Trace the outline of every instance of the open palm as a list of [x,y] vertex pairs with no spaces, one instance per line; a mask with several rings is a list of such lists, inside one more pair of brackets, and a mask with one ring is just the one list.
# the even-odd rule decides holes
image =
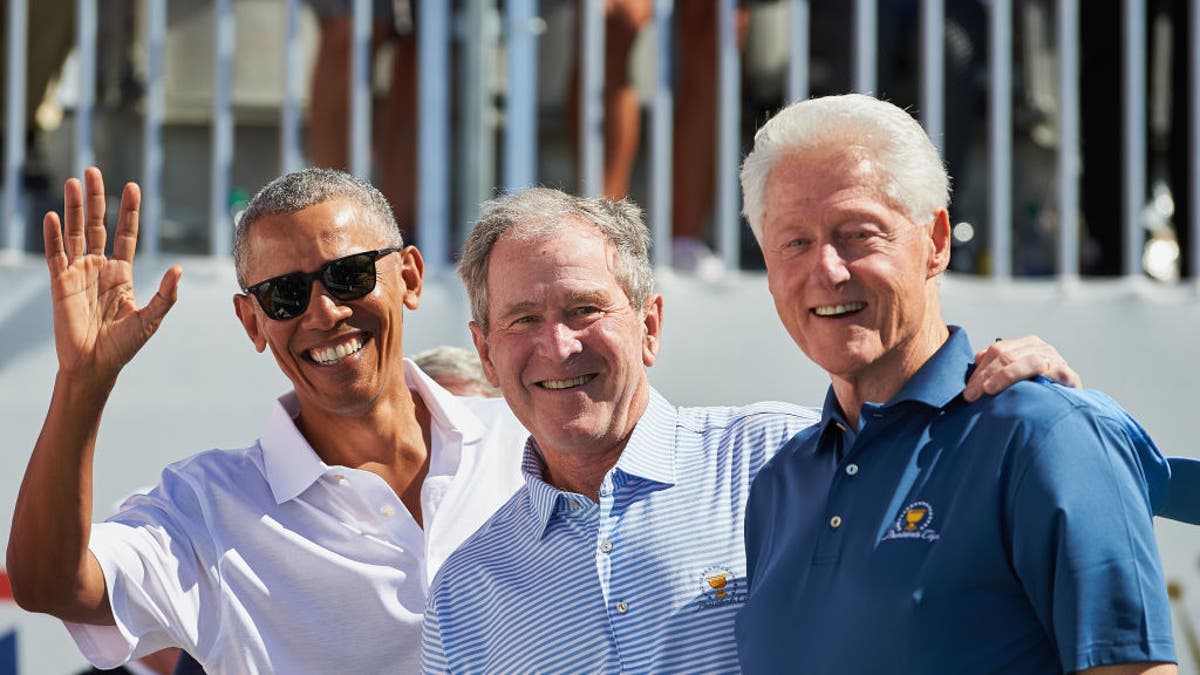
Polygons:
[[85,190],[77,179],[69,179],[64,188],[64,228],[55,212],[47,213],[43,224],[46,258],[50,276],[57,355],[61,371],[103,377],[114,377],[155,332],[176,298],[181,269],[177,266],[166,271],[155,296],[140,310],[135,299],[132,275],[132,263],[136,247],[141,191],[132,182],[124,188],[111,259],[104,255],[106,241],[104,188],[100,171],[93,167],[85,172],[87,209],[85,218]]

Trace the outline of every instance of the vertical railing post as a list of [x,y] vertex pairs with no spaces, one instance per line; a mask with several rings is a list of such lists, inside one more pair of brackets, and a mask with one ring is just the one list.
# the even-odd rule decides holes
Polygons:
[[300,146],[300,95],[303,75],[300,66],[303,56],[299,33],[300,0],[285,0],[284,42],[283,49],[283,98],[280,114],[280,164],[282,173],[290,173],[302,169],[303,161]]
[[448,2],[425,2],[417,14],[418,73],[417,210],[422,249],[427,271],[438,272],[446,268],[449,260],[449,230],[450,226],[449,169],[450,144],[449,135],[449,54],[450,18]]
[[1079,137],[1080,133],[1079,80],[1079,0],[1058,0],[1059,104],[1058,193],[1059,244],[1058,259],[1059,276],[1069,282],[1078,277],[1079,271]]
[[507,84],[503,181],[506,191],[514,191],[534,184],[536,180],[537,152],[537,74],[538,23],[536,0],[508,0],[506,8],[507,60]]
[[921,21],[921,104],[920,117],[926,132],[939,150],[944,153],[945,149],[944,126],[944,79],[945,75],[944,56],[944,0],[922,0],[920,13]]
[[657,267],[664,267],[670,264],[671,246],[673,178],[673,137],[674,87],[671,76],[673,59],[672,20],[674,12],[674,0],[655,0],[653,19],[655,40],[654,59],[654,92],[651,106],[649,198],[649,222],[652,234],[652,262]]
[[233,120],[231,100],[232,78],[232,63],[234,47],[234,25],[233,0],[215,0],[215,48],[213,93],[210,186],[210,255],[223,259],[231,254],[232,232],[229,214],[230,172],[232,166]]
[[165,113],[165,82],[163,69],[164,45],[166,30],[166,0],[146,0],[146,29],[147,67],[143,132],[143,174],[142,215],[140,220],[138,249],[145,254],[156,255],[161,251],[161,239],[163,175],[163,139],[162,132]]
[[1011,0],[991,0],[989,22],[989,69],[991,90],[989,97],[989,236],[993,279],[1006,280],[1012,276],[1012,248],[1011,244],[1012,214],[1012,9]]
[[789,104],[809,98],[810,31],[810,0],[790,0],[789,13],[789,29],[790,41],[787,95]]
[[719,253],[727,270],[737,269],[740,255],[739,241],[740,227],[737,172],[736,168],[740,163],[740,129],[741,77],[736,18],[736,0],[720,0],[717,37],[718,61],[718,128],[717,181],[714,220],[716,224]]
[[76,176],[82,177],[85,169],[95,163],[93,148],[93,115],[96,86],[96,43],[97,15],[96,0],[76,0],[76,58],[78,78],[78,86],[75,122],[74,170]]
[[1144,0],[1124,0],[1123,76],[1124,110],[1124,212],[1123,216],[1124,240],[1123,274],[1128,277],[1140,276],[1142,251],[1144,238],[1141,214],[1146,198],[1146,92],[1146,8]]
[[461,84],[460,144],[459,148],[460,164],[456,174],[459,179],[459,201],[458,216],[461,221],[471,222],[477,217],[479,205],[490,196],[494,174],[494,138],[492,120],[491,80],[489,76],[488,60],[495,47],[495,26],[492,0],[469,0],[465,3],[466,19],[466,34],[463,38],[460,63],[462,71]]
[[853,39],[854,89],[857,93],[875,94],[877,86],[877,0],[855,0],[853,13],[854,21]]
[[4,236],[4,245],[9,251],[18,252],[24,248],[24,219],[21,207],[22,161],[25,143],[26,69],[28,9],[27,0],[7,0],[7,17],[5,91],[6,106],[5,119],[4,184],[3,211],[4,225],[0,230],[0,236]]
[[605,48],[604,0],[581,0],[577,6],[582,13],[581,22],[583,36],[580,73],[579,137],[580,157],[580,192],[588,196],[599,196],[603,190],[604,156],[604,141],[603,128],[604,122],[603,99]]
[[1188,10],[1189,24],[1187,31],[1188,38],[1189,80],[1188,92],[1175,92],[1178,96],[1189,95],[1190,108],[1189,125],[1190,151],[1188,155],[1189,176],[1190,204],[1190,222],[1179,223],[1179,227],[1189,228],[1191,274],[1200,286],[1200,0],[1191,0]]
[[372,92],[370,76],[371,67],[371,40],[373,27],[372,6],[371,0],[352,0],[352,38],[351,43],[349,120],[350,172],[359,178],[370,179],[371,174],[372,102]]

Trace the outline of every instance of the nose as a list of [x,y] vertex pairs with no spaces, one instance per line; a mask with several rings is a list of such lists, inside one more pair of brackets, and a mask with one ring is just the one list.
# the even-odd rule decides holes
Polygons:
[[332,328],[352,314],[351,308],[330,295],[318,280],[311,284],[309,305],[301,318],[305,328],[317,330],[326,330]]
[[543,347],[547,355],[559,360],[565,360],[573,355],[582,351],[582,345],[577,331],[565,323],[557,321],[549,321],[544,332]]
[[819,283],[828,288],[837,288],[849,280],[851,276],[844,257],[835,245],[831,243],[826,243],[819,246],[817,263],[814,272],[814,276]]

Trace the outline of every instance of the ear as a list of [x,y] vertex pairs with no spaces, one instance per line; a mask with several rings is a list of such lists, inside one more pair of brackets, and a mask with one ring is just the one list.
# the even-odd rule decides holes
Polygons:
[[952,235],[947,209],[942,208],[935,212],[933,222],[929,230],[930,242],[930,256],[928,262],[928,271],[927,278],[931,278],[942,274],[948,267],[950,259]]
[[401,275],[406,287],[403,299],[404,306],[411,310],[415,310],[419,308],[421,294],[423,287],[423,274],[424,268],[423,259],[418,249],[411,245],[406,247],[399,252],[402,260],[402,266]]
[[663,302],[661,294],[653,294],[647,299],[643,309],[643,322],[645,331],[643,341],[643,364],[648,367],[653,366],[656,360],[661,340],[663,312]]
[[265,349],[267,344],[264,332],[261,330],[260,319],[253,306],[256,301],[248,295],[242,294],[236,294],[232,297],[236,314],[257,352],[262,353]]
[[475,321],[470,321],[469,327],[476,350],[479,355],[483,371],[487,380],[493,387],[500,388],[500,385],[493,362],[491,361],[490,348],[486,336],[481,328]]

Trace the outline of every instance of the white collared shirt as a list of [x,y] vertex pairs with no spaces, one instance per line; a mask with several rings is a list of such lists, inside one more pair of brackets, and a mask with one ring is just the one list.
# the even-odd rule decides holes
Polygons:
[[93,664],[103,669],[174,644],[196,655],[208,672],[243,673],[417,672],[422,616],[428,583],[447,556],[523,484],[519,464],[526,433],[501,399],[454,398],[406,359],[406,381],[423,399],[431,414],[431,461],[421,494],[423,524],[420,528],[393,490],[375,473],[323,463],[292,422],[299,410],[294,392],[281,397],[260,440],[248,449],[207,451],[166,467],[160,485],[147,495],[134,497],[109,522],[94,525],[89,546],[103,568],[116,626],[66,625],[81,650]]

